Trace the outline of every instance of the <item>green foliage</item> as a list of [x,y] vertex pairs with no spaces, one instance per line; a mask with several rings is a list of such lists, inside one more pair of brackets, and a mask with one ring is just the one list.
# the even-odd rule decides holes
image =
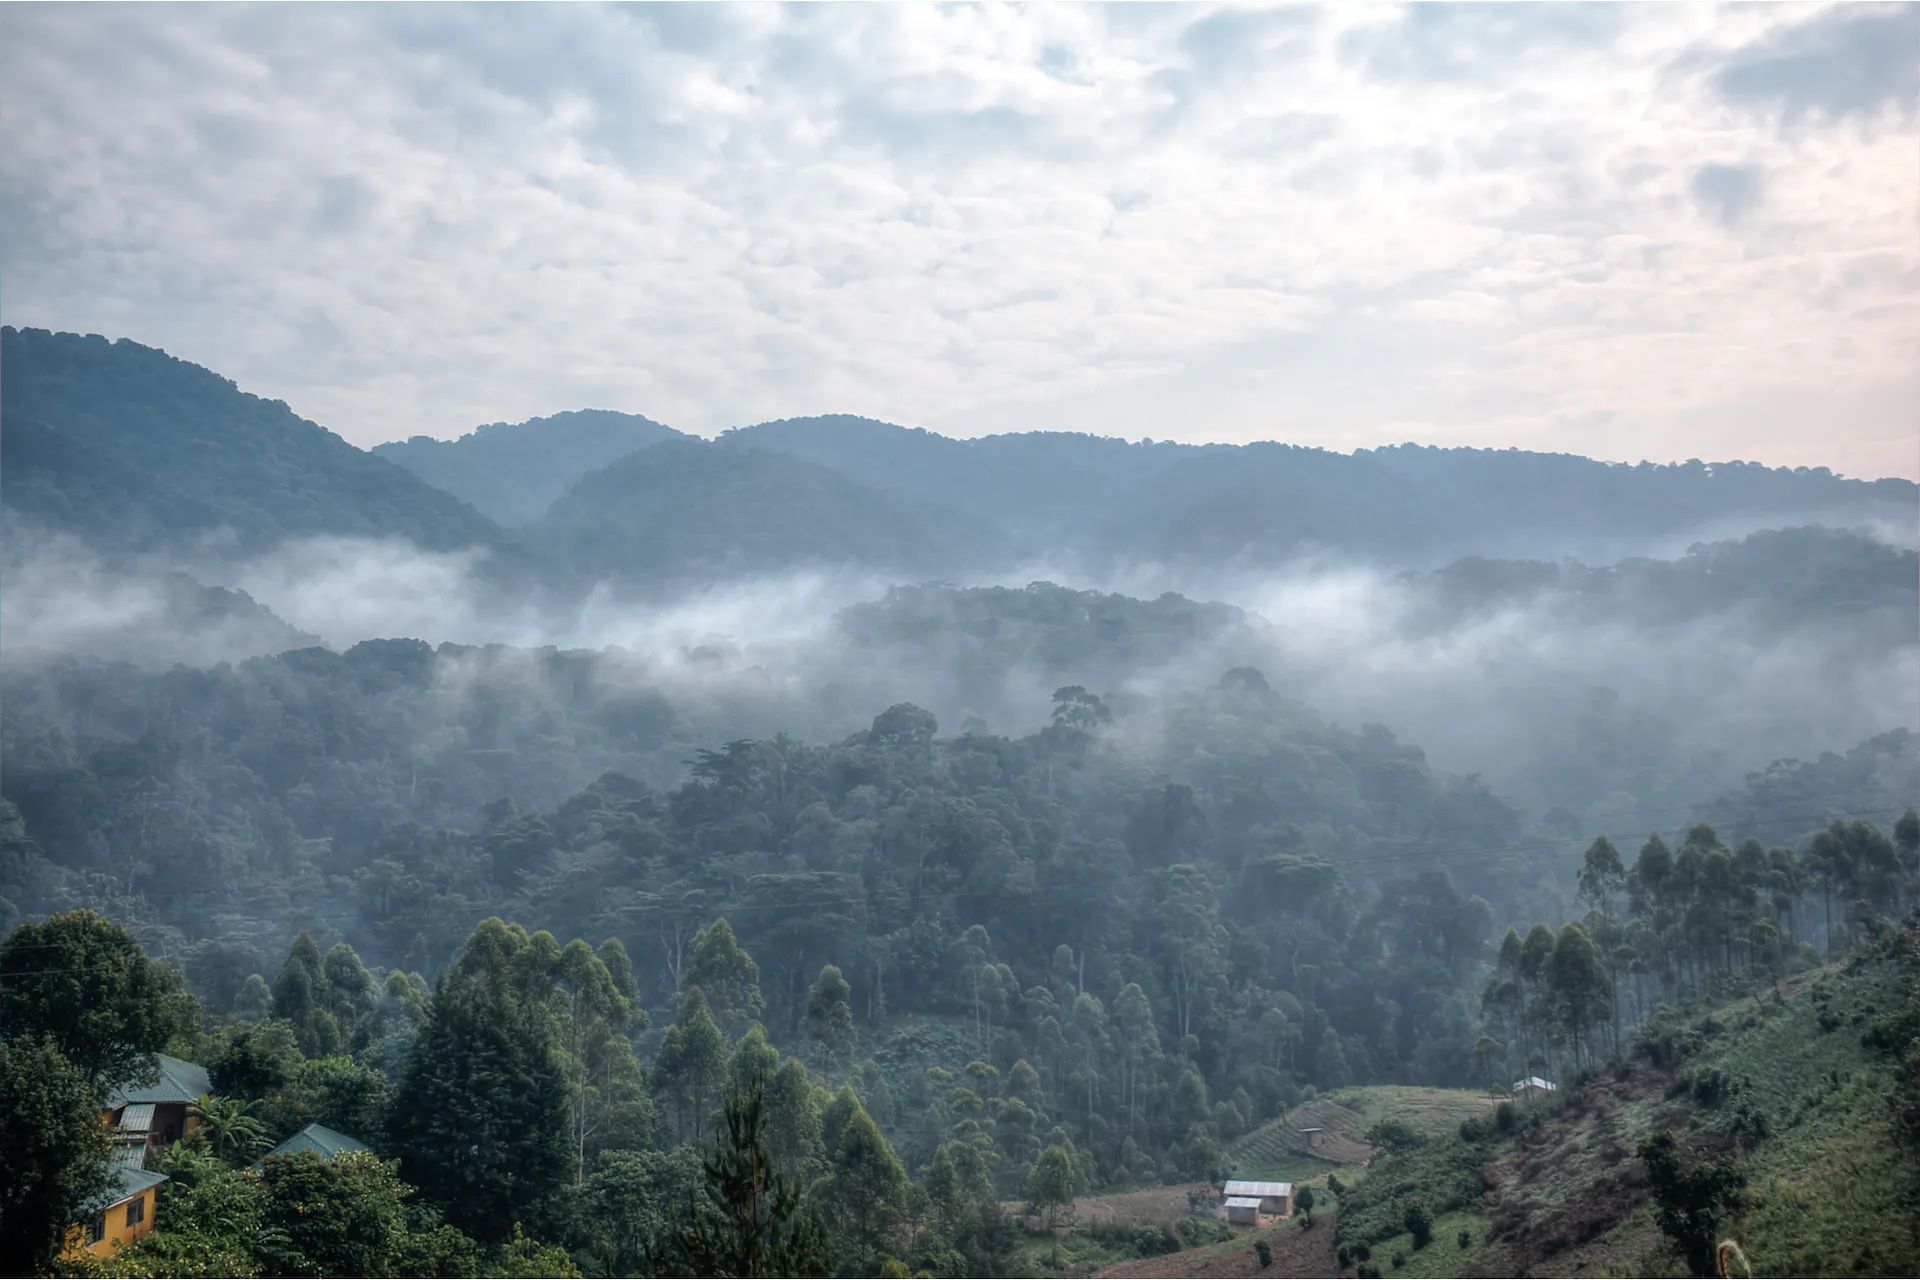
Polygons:
[[1715,1274],[1715,1248],[1726,1223],[1743,1208],[1745,1179],[1732,1165],[1722,1161],[1685,1161],[1673,1134],[1663,1130],[1642,1141],[1638,1153],[1646,1168],[1659,1228],[1677,1247],[1696,1277]]
[[204,1096],[191,1108],[200,1123],[187,1140],[205,1145],[216,1154],[232,1162],[243,1162],[273,1146],[266,1124],[253,1113],[255,1104],[243,1099]]
[[75,910],[18,926],[0,945],[0,1039],[47,1036],[61,1056],[85,1075],[99,1094],[117,1083],[152,1079],[151,1055],[198,1021],[198,1011],[172,971],[152,962],[122,927],[89,910]]
[[756,1081],[744,1091],[730,1092],[724,1106],[724,1137],[703,1164],[706,1181],[705,1201],[689,1199],[687,1217],[678,1232],[679,1252],[693,1274],[738,1277],[823,1275],[828,1245],[813,1209],[804,1201],[801,1190],[771,1157],[766,1140],[763,1090]]
[[[1432,1217],[1425,1204],[1419,1201],[1415,1201],[1404,1206],[1402,1220],[1405,1230],[1411,1235],[1415,1249],[1425,1248],[1432,1238]],[[1396,1262],[1396,1270],[1402,1264]]]
[[813,1045],[829,1075],[852,1054],[855,1034],[849,1000],[850,988],[839,967],[829,964],[822,968],[808,994],[804,1024],[807,1037]]
[[5,1137],[0,1143],[0,1272],[23,1276],[43,1273],[60,1249],[66,1230],[83,1219],[83,1207],[108,1189],[113,1180],[107,1166],[108,1134],[99,1121],[99,1104],[91,1079],[61,1054],[53,1040],[18,1029],[0,1041],[0,1121]]
[[391,1126],[408,1178],[444,1210],[450,1222],[484,1240],[502,1240],[516,1220],[550,1224],[558,1219],[557,1192],[574,1174],[577,1165],[568,1137],[568,1098],[554,1023],[555,977],[560,950],[552,938],[492,919],[481,925],[436,989],[428,1022],[410,1054],[395,1100]]
[[865,1109],[856,1104],[843,1122],[829,1128],[828,1174],[813,1188],[813,1197],[825,1224],[830,1255],[860,1269],[875,1267],[883,1256],[897,1251],[906,1213],[908,1182],[905,1170]]

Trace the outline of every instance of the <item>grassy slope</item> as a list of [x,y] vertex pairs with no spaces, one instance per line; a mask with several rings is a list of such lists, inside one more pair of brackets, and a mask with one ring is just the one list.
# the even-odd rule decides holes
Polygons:
[[[1875,1019],[1894,1008],[1913,976],[1884,956],[1846,970],[1823,970],[1783,999],[1740,1000],[1693,1024],[1700,1048],[1670,1072],[1638,1060],[1625,1071],[1608,1073],[1511,1134],[1472,1144],[1452,1135],[1408,1155],[1380,1161],[1344,1205],[1341,1244],[1368,1241],[1381,1275],[1684,1274],[1655,1227],[1636,1144],[1655,1129],[1669,1128],[1697,1155],[1734,1157],[1749,1179],[1750,1208],[1731,1229],[1758,1274],[1913,1274],[1920,1269],[1909,1169],[1891,1134],[1892,1062],[1861,1042]],[[1418,1251],[1398,1224],[1407,1201],[1416,1196],[1436,1210],[1433,1243]],[[1719,1071],[1732,1084],[1725,1097],[1709,1106],[1680,1083]],[[1765,1134],[1742,1133],[1742,1113],[1767,1117]],[[1456,1241],[1463,1229],[1473,1242],[1463,1250]]]
[[[1239,1139],[1230,1149],[1235,1176],[1312,1182],[1337,1169],[1364,1163],[1373,1153],[1363,1140],[1367,1130],[1383,1120],[1396,1119],[1428,1137],[1454,1132],[1463,1119],[1488,1112],[1493,1103],[1477,1091],[1405,1086],[1369,1086],[1344,1089],[1304,1104]],[[1325,1128],[1335,1137],[1326,1149],[1303,1149],[1296,1135],[1301,1127]]]

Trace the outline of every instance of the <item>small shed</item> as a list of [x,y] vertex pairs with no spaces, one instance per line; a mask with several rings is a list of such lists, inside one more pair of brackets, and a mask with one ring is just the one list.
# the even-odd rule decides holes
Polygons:
[[1515,1082],[1511,1091],[1515,1100],[1525,1103],[1548,1097],[1557,1091],[1557,1086],[1552,1082],[1537,1076],[1531,1076]]
[[1309,1148],[1324,1148],[1327,1140],[1327,1133],[1324,1127],[1306,1127],[1299,1130],[1300,1137],[1304,1145]]
[[1223,1194],[1229,1206],[1234,1199],[1251,1199],[1258,1202],[1260,1214],[1273,1217],[1290,1217],[1293,1211],[1293,1188],[1291,1182],[1244,1180],[1228,1180],[1224,1187]]
[[1234,1225],[1257,1226],[1262,1225],[1263,1217],[1260,1198],[1231,1196],[1226,1198],[1224,1203],[1227,1221]]

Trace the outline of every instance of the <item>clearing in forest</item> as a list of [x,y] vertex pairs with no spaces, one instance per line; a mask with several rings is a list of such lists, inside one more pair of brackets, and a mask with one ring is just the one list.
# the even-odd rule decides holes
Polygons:
[[[1229,1148],[1236,1176],[1310,1181],[1340,1167],[1365,1164],[1375,1152],[1363,1137],[1377,1122],[1396,1120],[1424,1136],[1436,1136],[1456,1130],[1463,1119],[1487,1113],[1496,1103],[1481,1091],[1391,1085],[1353,1087],[1320,1097],[1292,1109],[1278,1119],[1243,1136]],[[1308,1130],[1320,1130],[1317,1138],[1309,1137]]]

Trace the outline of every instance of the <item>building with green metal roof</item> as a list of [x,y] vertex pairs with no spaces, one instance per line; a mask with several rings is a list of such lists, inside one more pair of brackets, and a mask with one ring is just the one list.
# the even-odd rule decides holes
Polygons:
[[357,1152],[371,1152],[370,1148],[353,1137],[341,1133],[314,1122],[280,1143],[251,1167],[258,1169],[268,1158],[296,1155],[302,1152],[311,1152],[324,1160]]
[[142,1084],[123,1082],[110,1089],[103,1111],[103,1120],[118,1130],[121,1141],[164,1148],[191,1132],[199,1122],[194,1107],[202,1097],[215,1093],[206,1068],[162,1053],[152,1056],[153,1080]]

